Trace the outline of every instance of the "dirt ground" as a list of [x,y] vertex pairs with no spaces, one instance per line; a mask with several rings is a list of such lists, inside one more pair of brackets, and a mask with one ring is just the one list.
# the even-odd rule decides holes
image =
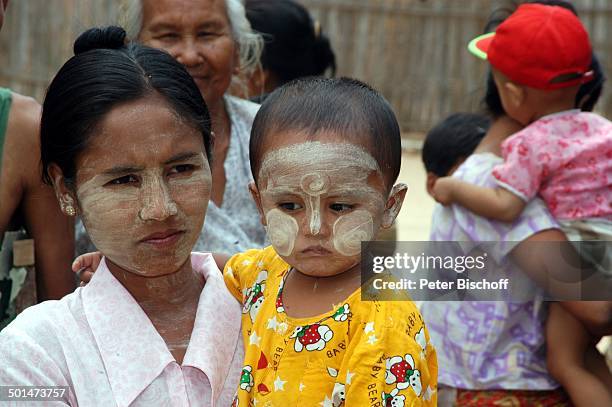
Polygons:
[[420,158],[420,153],[413,149],[405,151],[402,155],[402,165],[398,182],[402,182],[408,185],[408,191],[396,223],[398,233],[397,238],[398,241],[415,241],[428,240],[432,212],[434,205],[434,201],[427,193],[425,187],[426,174]]

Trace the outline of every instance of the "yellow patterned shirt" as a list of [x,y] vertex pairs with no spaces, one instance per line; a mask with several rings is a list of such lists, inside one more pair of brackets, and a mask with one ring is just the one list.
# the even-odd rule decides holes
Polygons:
[[226,284],[232,293],[243,305],[242,332],[245,345],[245,360],[241,378],[234,404],[241,407],[250,406],[334,406],[435,406],[437,399],[437,368],[436,355],[422,318],[414,303],[410,301],[379,302],[375,301],[361,301],[361,290],[356,291],[329,313],[307,318],[291,318],[284,312],[282,297],[283,282],[290,268],[276,253],[271,246],[262,250],[252,250],[233,256],[226,265],[224,272]]

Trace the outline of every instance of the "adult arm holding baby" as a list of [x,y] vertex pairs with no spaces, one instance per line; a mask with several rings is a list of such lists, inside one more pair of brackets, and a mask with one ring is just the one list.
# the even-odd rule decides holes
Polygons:
[[[517,228],[536,195],[544,200],[548,209],[570,240],[604,242],[611,240],[611,199],[608,178],[612,164],[606,155],[612,143],[610,122],[602,117],[575,109],[587,99],[591,109],[599,94],[604,77],[601,73],[593,88],[587,85],[598,65],[592,53],[588,36],[570,4],[544,5],[524,4],[493,33],[479,37],[470,44],[471,51],[491,63],[494,80],[505,113],[526,128],[505,140],[500,147],[504,161],[493,169],[492,174],[498,186],[490,188],[478,188],[455,180],[441,179],[432,188],[433,195],[442,204],[457,203],[481,216],[514,223],[508,227]],[[609,405],[612,401],[610,373],[591,343],[603,333],[610,333],[610,301],[570,302],[551,304],[546,326],[548,370],[567,391],[576,406]],[[577,255],[561,231],[552,229],[534,235],[517,246],[511,255],[523,270],[555,296],[566,280],[557,278],[559,271],[566,271],[562,275],[583,286],[582,276],[571,272],[570,262],[563,258],[567,254]],[[556,253],[548,252],[537,240],[556,243]],[[598,276],[604,290],[609,283],[601,272]],[[595,251],[586,253],[593,261],[600,255]],[[604,257],[602,271],[610,271]],[[527,42],[538,44],[530,47],[519,46]],[[589,91],[581,96],[579,92],[590,87]],[[562,294],[558,298],[570,299]],[[603,298],[609,297],[609,290]]]

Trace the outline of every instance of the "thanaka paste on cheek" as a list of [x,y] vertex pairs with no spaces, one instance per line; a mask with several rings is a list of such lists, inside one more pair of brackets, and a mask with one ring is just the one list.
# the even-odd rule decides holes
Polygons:
[[361,253],[361,241],[370,241],[374,235],[373,224],[373,218],[369,211],[361,210],[357,210],[339,217],[333,225],[333,244],[335,249],[344,256],[354,256]]
[[279,254],[286,257],[292,253],[298,232],[298,224],[294,218],[278,209],[271,209],[266,215],[267,229],[269,238],[271,243]]
[[[168,272],[176,271],[188,258],[202,225],[196,221],[201,217],[200,212],[205,212],[211,184],[210,173],[207,164],[200,170],[194,171],[191,175],[175,179],[166,179],[163,168],[146,169],[139,174],[141,185],[137,186],[119,185],[115,187],[105,186],[107,180],[104,176],[98,175],[81,184],[77,190],[84,224],[95,246],[112,262],[125,269],[138,274],[146,275],[152,273],[151,266],[156,265]],[[177,242],[172,254],[165,251],[158,253],[140,241],[150,234],[161,229],[176,229],[185,231],[184,236]],[[174,198],[180,199],[183,204],[180,208]]]
[[[259,174],[262,187],[261,193],[264,209],[270,208],[266,214],[269,238],[277,251],[281,256],[289,256],[296,250],[295,241],[299,235],[304,236],[318,237],[321,245],[344,256],[354,256],[360,253],[362,240],[370,240],[374,234],[374,217],[383,215],[385,200],[383,194],[368,184],[368,179],[372,177],[383,185],[381,172],[374,158],[364,150],[356,145],[344,143],[335,144],[331,143],[308,142],[292,145],[275,150],[265,155]],[[324,226],[326,212],[330,212],[330,208],[322,208],[322,201],[329,197],[336,202],[359,203],[361,209],[350,211],[343,216],[340,211],[333,225]],[[305,224],[300,224],[293,215],[277,208],[275,202],[283,201],[284,197],[299,196],[305,206]]]

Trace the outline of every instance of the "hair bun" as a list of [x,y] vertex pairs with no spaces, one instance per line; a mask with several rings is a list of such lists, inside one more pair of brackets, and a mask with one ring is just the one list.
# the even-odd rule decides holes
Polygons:
[[95,49],[119,49],[125,45],[126,33],[123,28],[116,26],[109,26],[100,28],[98,27],[89,29],[81,34],[76,40],[73,47],[75,56],[76,55]]
[[331,76],[335,76],[336,70],[336,59],[329,39],[324,33],[320,32],[316,39],[314,46],[314,62],[317,72],[320,72],[319,75],[323,75],[327,69],[330,69]]

